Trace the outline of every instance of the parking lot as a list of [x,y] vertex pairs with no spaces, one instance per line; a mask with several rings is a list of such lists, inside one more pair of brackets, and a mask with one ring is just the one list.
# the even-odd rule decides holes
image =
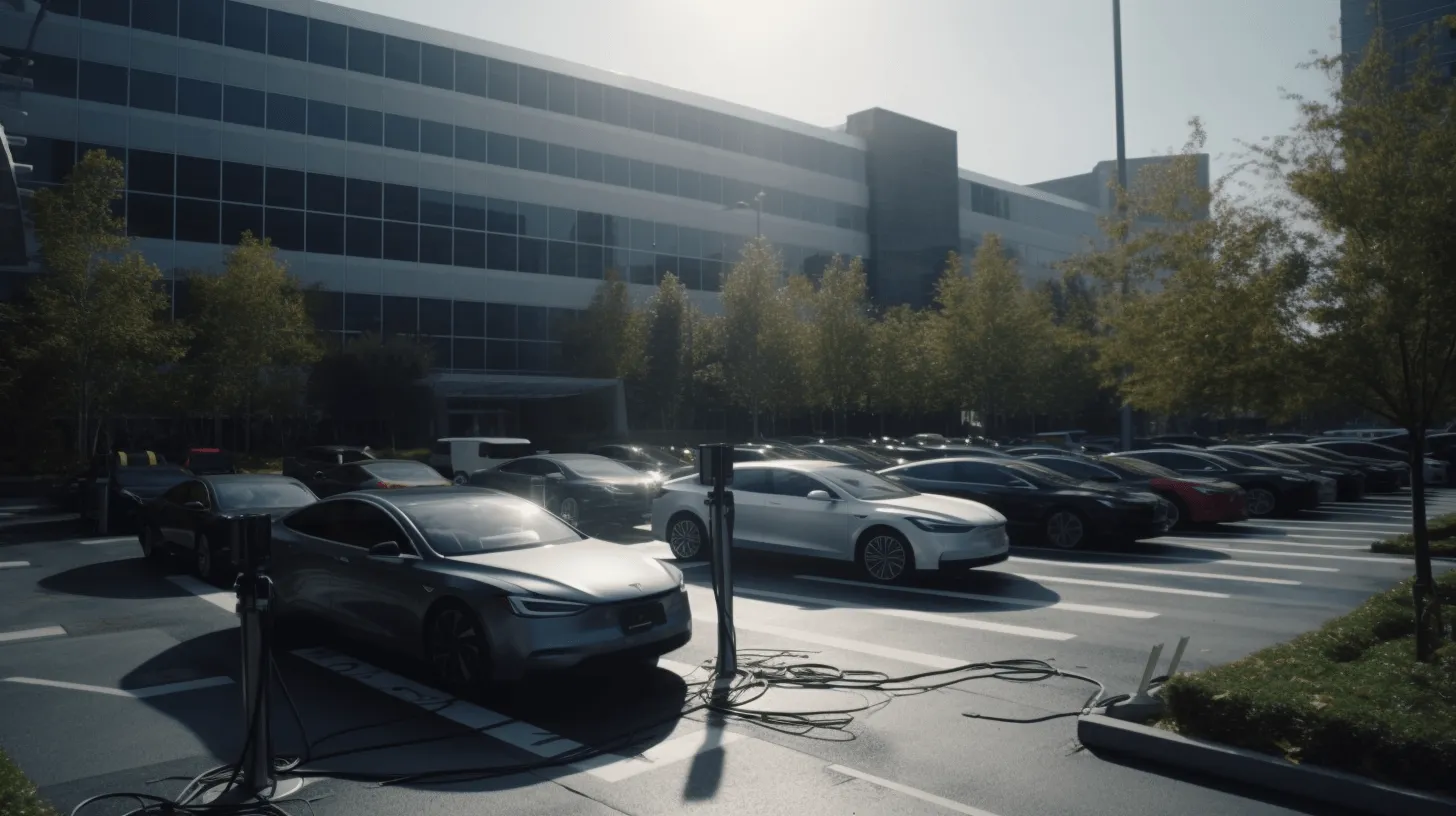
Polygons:
[[[281,755],[305,755],[310,782],[301,793],[318,813],[474,812],[567,813],[773,812],[995,815],[1185,812],[1203,814],[1325,813],[1269,795],[1133,767],[1079,748],[1070,718],[1014,723],[1079,708],[1089,689],[1070,682],[1015,684],[988,680],[892,699],[872,692],[773,692],[759,707],[795,711],[857,708],[844,728],[774,728],[682,710],[703,662],[715,655],[715,612],[707,563],[686,564],[696,637],[649,673],[563,677],[456,701],[432,688],[427,671],[354,644],[316,636],[281,657],[279,666],[300,721],[277,699],[275,749]],[[899,676],[987,660],[1037,658],[1102,680],[1113,694],[1135,686],[1151,646],[1192,637],[1182,667],[1193,670],[1231,660],[1314,627],[1411,574],[1410,560],[1368,552],[1371,541],[1408,530],[1411,498],[1404,492],[1327,505],[1294,518],[1243,522],[1121,547],[1069,552],[1018,546],[1007,562],[963,576],[894,587],[873,587],[825,564],[762,556],[737,560],[735,612],[739,649],[802,655],[805,661]],[[241,739],[234,598],[178,571],[170,576],[144,565],[135,537],[77,538],[17,515],[0,522],[0,744],[62,809],[103,790],[175,792],[184,777],[235,758]],[[668,548],[641,529],[612,528],[602,536],[664,559]],[[518,772],[418,780],[380,787],[377,778],[448,769],[502,769]],[[1456,490],[1433,491],[1428,515],[1456,512]]]

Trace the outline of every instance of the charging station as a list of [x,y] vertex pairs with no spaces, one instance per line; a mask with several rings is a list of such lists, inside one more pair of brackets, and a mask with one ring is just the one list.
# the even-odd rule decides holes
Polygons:
[[710,487],[706,502],[709,509],[710,527],[709,533],[714,591],[718,613],[718,646],[714,695],[723,698],[732,686],[737,675],[736,637],[732,617],[733,591],[732,564],[732,538],[734,507],[733,492],[729,489],[733,479],[732,447],[725,444],[706,444],[698,446],[699,483]]

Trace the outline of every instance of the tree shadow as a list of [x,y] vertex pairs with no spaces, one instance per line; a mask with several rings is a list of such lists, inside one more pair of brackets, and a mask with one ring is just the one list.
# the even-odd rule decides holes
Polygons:
[[164,576],[174,567],[170,562],[155,564],[139,557],[88,564],[45,577],[37,583],[41,588],[54,592],[91,597],[119,599],[155,599],[185,596],[185,591],[165,580]]

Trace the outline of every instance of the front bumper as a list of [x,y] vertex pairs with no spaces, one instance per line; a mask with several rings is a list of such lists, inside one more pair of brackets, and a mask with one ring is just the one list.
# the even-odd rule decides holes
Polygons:
[[[585,662],[604,658],[657,656],[673,651],[689,641],[692,633],[692,617],[687,593],[685,588],[636,600],[595,606],[577,615],[549,618],[521,617],[510,613],[503,599],[488,619],[495,680],[517,680],[534,673],[569,670]],[[661,621],[639,631],[624,631],[623,610],[651,604],[661,604]]]
[[960,569],[995,563],[1005,560],[1009,555],[1009,538],[1004,524],[996,524],[976,528],[966,533],[934,533],[918,530],[910,539],[918,571],[929,571],[944,568]]

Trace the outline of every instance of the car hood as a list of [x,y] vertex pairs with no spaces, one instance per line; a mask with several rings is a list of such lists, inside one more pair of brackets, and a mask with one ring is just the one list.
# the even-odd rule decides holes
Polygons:
[[981,525],[990,524],[1003,524],[1007,521],[1002,514],[983,504],[968,499],[930,494],[919,494],[911,496],[867,502],[883,512],[903,516],[920,516]]
[[1111,500],[1131,504],[1151,504],[1161,500],[1148,490],[1134,487],[1119,487],[1092,483],[1088,483],[1080,487],[1059,487],[1050,491],[1053,495]]
[[515,591],[587,603],[626,601],[675,589],[681,578],[680,571],[649,556],[631,552],[620,545],[590,539],[564,544],[522,548],[474,555],[452,556],[445,559],[450,572]]

